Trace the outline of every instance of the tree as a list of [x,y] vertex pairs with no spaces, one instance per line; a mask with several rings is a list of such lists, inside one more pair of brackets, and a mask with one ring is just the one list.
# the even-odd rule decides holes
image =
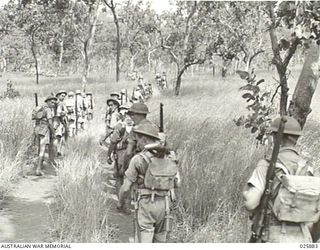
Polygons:
[[93,43],[97,25],[98,18],[100,13],[100,6],[101,0],[76,0],[72,8],[72,22],[73,26],[76,31],[76,36],[81,45],[81,49],[80,49],[83,59],[83,66],[82,79],[83,89],[87,88],[86,87],[90,69],[90,64],[92,44]]
[[205,63],[204,62],[206,58],[208,41],[207,42],[208,26],[205,22],[206,21],[205,17],[208,11],[207,6],[202,2],[178,2],[176,13],[162,15],[163,21],[162,26],[157,29],[161,37],[161,47],[169,53],[173,62],[175,63],[177,70],[177,76],[175,87],[175,95],[179,95],[181,86],[182,77],[185,71],[192,65]]
[[113,0],[104,0],[104,2],[109,9],[111,10],[113,17],[114,22],[116,29],[116,35],[117,33],[116,40],[116,81],[117,83],[120,79],[120,62],[121,44],[120,29],[118,17],[116,11],[116,5]]

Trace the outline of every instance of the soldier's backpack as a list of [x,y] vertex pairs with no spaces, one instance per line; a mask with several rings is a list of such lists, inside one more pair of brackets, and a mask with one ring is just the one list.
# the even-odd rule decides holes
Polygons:
[[171,155],[167,155],[163,158],[151,157],[147,156],[144,152],[139,154],[148,162],[148,167],[146,173],[144,177],[144,184],[145,188],[152,190],[167,191],[173,190],[175,186],[175,179],[178,172],[178,167],[176,162]]
[[38,106],[32,110],[32,120],[41,120],[44,116],[44,110],[42,106]]
[[318,177],[312,176],[313,172],[309,166],[307,166],[306,161],[302,160],[298,163],[298,167],[294,175],[290,174],[283,164],[282,170],[283,170],[284,174],[280,176],[280,185],[278,193],[274,200],[273,211],[276,217],[280,221],[285,221],[299,223],[309,222],[312,223],[319,221],[320,217],[320,178]]

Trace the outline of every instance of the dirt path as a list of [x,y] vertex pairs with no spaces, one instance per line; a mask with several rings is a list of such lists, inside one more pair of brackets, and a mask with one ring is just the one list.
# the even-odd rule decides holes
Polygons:
[[48,206],[52,199],[51,195],[56,178],[55,176],[54,169],[48,168],[44,170],[45,175],[40,177],[36,176],[27,176],[18,182],[5,201],[0,204],[0,242],[24,242],[28,243],[33,242],[48,242],[50,239],[48,232],[50,223],[49,219]]
[[115,240],[113,241],[120,243],[126,243],[133,242],[133,214],[127,213],[129,214],[121,213],[117,210],[116,205],[118,200],[117,196],[117,192],[115,186],[115,181],[111,177],[113,173],[113,166],[106,164],[106,151],[102,150],[99,156],[100,163],[104,170],[104,180],[105,190],[109,193],[111,206],[110,210],[108,214],[108,220],[116,230]]

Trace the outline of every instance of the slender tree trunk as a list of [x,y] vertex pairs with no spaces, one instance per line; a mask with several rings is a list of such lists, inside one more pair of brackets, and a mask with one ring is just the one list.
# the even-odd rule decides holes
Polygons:
[[35,65],[36,75],[36,84],[39,84],[39,72],[38,63],[38,59],[36,54],[36,50],[34,41],[32,41],[31,48],[32,54],[34,58]]
[[87,82],[89,74],[90,67],[90,63],[91,49],[94,37],[95,36],[96,26],[100,10],[99,9],[100,1],[97,1],[95,8],[93,8],[91,13],[89,13],[90,24],[88,32],[86,39],[83,44],[83,51],[84,65],[82,79],[83,89],[87,88],[86,87]]
[[307,117],[311,111],[310,107],[312,98],[318,83],[320,66],[319,63],[319,45],[317,45],[315,41],[311,41],[310,46],[305,57],[305,61],[293,95],[293,97],[289,107],[289,112],[293,117],[297,119],[303,129],[305,124]]
[[60,49],[59,56],[58,69],[58,73],[57,71],[58,75],[61,71],[62,65],[63,56],[64,52],[64,31],[61,39],[61,40],[59,44]]
[[117,83],[120,79],[120,58],[121,48],[120,33],[120,29],[118,21],[116,15],[115,16],[115,21],[117,33],[117,46],[116,51],[117,49],[116,62],[116,81]]

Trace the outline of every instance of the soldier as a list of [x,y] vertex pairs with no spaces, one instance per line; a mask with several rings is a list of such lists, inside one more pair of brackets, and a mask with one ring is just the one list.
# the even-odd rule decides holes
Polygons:
[[[51,139],[52,141],[55,137],[55,130],[53,126],[53,117],[54,115],[53,110],[57,100],[57,98],[53,96],[50,96],[45,99],[46,104],[39,109],[36,115],[38,120],[37,124],[35,128],[35,134],[36,134],[39,141],[39,151],[38,149],[39,154],[38,163],[36,169],[36,173],[37,177],[42,175],[41,169],[42,171],[43,167],[44,156],[47,148],[48,150],[51,143]],[[55,163],[52,160],[51,163]]]
[[67,110],[67,118],[69,126],[69,136],[71,137],[75,135],[76,126],[75,121],[76,123],[75,110],[75,101],[74,92],[70,91],[68,94],[68,99],[66,99],[65,103]]
[[163,72],[161,78],[161,83],[162,89],[167,89],[167,79],[166,72]]
[[[296,206],[289,207],[292,205],[289,196],[284,199],[279,197],[284,193],[285,186],[282,182],[291,176],[304,179],[305,177],[310,178],[313,172],[311,167],[306,165],[306,161],[297,153],[296,145],[298,138],[302,135],[302,131],[298,122],[292,117],[285,117],[286,121],[284,128],[283,137],[279,152],[275,166],[275,176],[272,187],[270,204],[266,205],[270,218],[263,227],[262,238],[251,242],[288,242],[286,243],[301,242],[316,242],[320,237],[319,222],[312,225],[312,223],[307,227],[307,221],[311,222],[310,218],[305,218],[306,221],[301,217],[308,216],[308,212],[302,210],[309,207],[311,203],[306,203],[307,199],[300,203],[298,195],[295,200]],[[253,212],[253,222],[261,224],[257,219],[261,210],[260,202],[264,194],[267,180],[266,178],[270,160],[262,159],[258,163],[256,168],[247,183],[246,189],[243,193],[245,206],[248,210]],[[280,117],[273,120],[271,124],[271,130],[275,142],[277,137],[280,121]],[[280,200],[286,200],[288,208],[282,209]],[[312,176],[307,182],[312,182],[312,178],[317,178]],[[308,184],[304,184],[303,188],[307,189]],[[289,211],[295,211],[294,215]],[[303,208],[299,207],[299,203]],[[303,192],[300,195],[302,198]]]
[[124,165],[124,154],[127,147],[127,143],[128,136],[133,126],[133,122],[129,116],[127,116],[127,111],[128,113],[129,106],[125,105],[119,106],[119,112],[121,120],[116,125],[113,132],[110,137],[110,143],[107,154],[108,158],[107,162],[110,164],[113,162],[111,157],[113,153],[115,161],[114,172],[113,177],[116,179],[120,178],[120,184],[122,184],[123,176],[124,171],[122,170]]
[[57,156],[62,156],[63,146],[64,145],[68,135],[68,123],[66,115],[67,115],[67,108],[64,102],[64,100],[67,94],[67,92],[63,90],[60,90],[56,95],[57,99],[58,99],[55,111],[54,119],[53,120],[53,124],[55,129],[55,133],[56,137],[54,143],[56,150]]
[[161,77],[160,73],[156,73],[155,82],[156,80],[156,84],[160,90],[161,88]]
[[76,109],[77,110],[76,115],[76,122],[77,130],[81,129],[82,131],[84,128],[84,114],[83,99],[82,94],[80,90],[76,90]]
[[122,89],[120,93],[121,99],[120,97],[120,101],[121,105],[124,105],[129,102],[128,98],[127,97],[127,93],[126,89]]
[[133,94],[133,95],[132,99],[134,100],[138,100],[138,102],[143,103],[144,103],[144,98],[142,94],[142,91],[140,86],[138,86],[134,89]]
[[105,134],[101,140],[100,141],[100,145],[103,145],[105,141],[112,133],[116,125],[120,119],[120,115],[119,114],[118,109],[120,105],[118,101],[118,100],[110,98],[106,101],[108,108],[108,113],[106,113],[106,119],[105,117],[106,127]]
[[[148,124],[152,126],[159,131],[159,128],[154,124],[150,121],[146,119],[149,112],[147,105],[146,105],[142,103],[133,103],[131,107],[129,108],[128,113],[128,114],[133,121],[135,127],[136,126],[146,124]],[[124,156],[124,170],[126,170],[129,164],[130,159],[140,150],[137,147],[137,136],[134,132],[130,132],[128,139],[128,143],[126,152]]]
[[135,242],[146,243],[166,243],[167,232],[170,231],[170,202],[175,199],[174,188],[179,186],[180,180],[178,172],[176,159],[171,155],[166,153],[164,148],[161,148],[157,129],[153,126],[149,124],[141,124],[132,130],[137,136],[137,146],[143,151],[133,157],[128,168],[125,173],[124,182],[119,191],[119,201],[117,207],[122,212],[125,202],[125,196],[135,183],[137,189],[135,195]]
[[87,92],[86,94],[86,98],[88,103],[88,120],[92,120],[93,118],[93,104],[94,106],[93,100],[93,96],[91,92]]

